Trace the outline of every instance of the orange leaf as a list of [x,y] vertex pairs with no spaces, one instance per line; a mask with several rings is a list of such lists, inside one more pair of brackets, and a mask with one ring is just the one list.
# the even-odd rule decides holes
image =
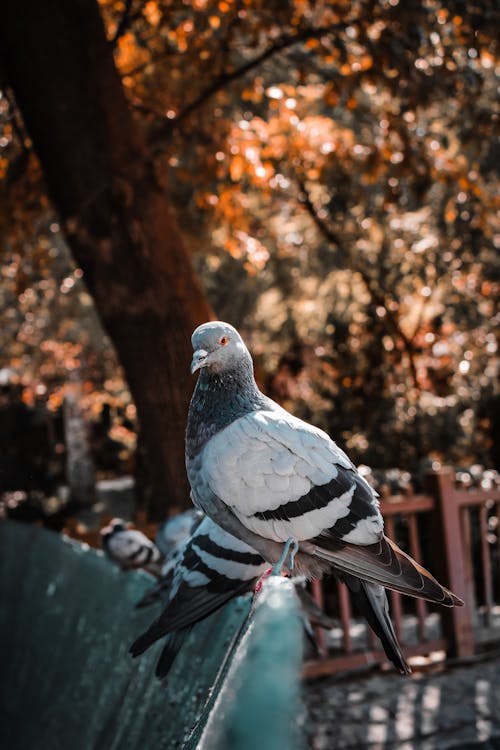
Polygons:
[[230,166],[229,172],[232,180],[236,182],[240,180],[245,170],[245,161],[242,156],[236,155],[232,160]]

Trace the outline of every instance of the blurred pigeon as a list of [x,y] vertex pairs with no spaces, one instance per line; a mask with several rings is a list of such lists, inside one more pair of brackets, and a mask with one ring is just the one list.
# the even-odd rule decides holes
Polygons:
[[376,625],[403,673],[410,670],[401,654],[390,619],[384,587],[448,606],[464,603],[385,536],[377,496],[347,456],[325,432],[291,415],[259,390],[254,379],[252,358],[238,332],[226,322],[209,322],[197,328],[192,337],[194,353],[191,372],[201,371],[190,405],[186,437],[186,464],[194,503],[228,532],[240,538],[259,552],[268,562],[275,563],[283,556],[283,543],[298,542],[300,550],[295,559],[295,569],[313,578],[332,568],[353,592],[365,616]]
[[155,538],[155,542],[157,546],[166,557],[171,556],[173,552],[183,546],[204,518],[204,514],[195,508],[191,508],[186,511],[173,516],[169,517],[159,525]]
[[111,560],[116,563],[124,570],[138,569],[142,568],[157,576],[161,575],[163,556],[156,544],[140,531],[129,527],[124,520],[116,518],[111,521],[109,525],[101,529],[101,540],[104,551]]
[[187,541],[201,522],[205,516],[202,512],[194,508],[192,508],[187,511],[168,518],[159,526],[155,537],[155,543],[158,548],[164,557],[164,562],[162,568],[162,577],[167,576],[170,571],[175,565],[179,556],[182,552]]

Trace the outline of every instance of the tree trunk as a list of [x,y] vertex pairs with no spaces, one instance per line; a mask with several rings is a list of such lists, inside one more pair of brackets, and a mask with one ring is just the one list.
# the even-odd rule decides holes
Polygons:
[[191,353],[189,336],[196,325],[212,317],[158,176],[158,165],[153,161],[128,108],[95,0],[26,0],[21,3],[9,2],[3,9],[0,31],[0,58],[43,168],[50,194],[62,220],[66,237],[96,304],[100,317],[116,348],[137,408],[146,469],[151,480],[146,498],[149,518],[156,520],[164,516],[168,507],[185,507],[189,501],[184,466],[184,426],[192,383],[188,371]]
[[95,471],[91,453],[89,438],[89,425],[82,406],[82,389],[80,380],[73,380],[66,392],[63,407],[63,415],[66,456],[66,479],[70,492],[70,499],[72,503],[80,507],[91,506],[95,500]]

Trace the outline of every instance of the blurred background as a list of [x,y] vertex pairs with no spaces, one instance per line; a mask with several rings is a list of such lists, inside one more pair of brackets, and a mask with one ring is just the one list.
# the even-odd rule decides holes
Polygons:
[[136,504],[151,522],[189,505],[183,466],[183,430],[192,381],[188,374],[191,329],[210,316],[228,320],[241,329],[253,353],[260,385],[288,409],[329,431],[357,462],[379,470],[398,466],[414,484],[429,462],[493,469],[499,466],[498,314],[498,67],[495,2],[297,2],[86,0],[73,8],[29,3],[29,19],[12,6],[3,18],[0,114],[0,264],[0,484],[4,513],[22,512],[20,506],[42,518],[59,513],[67,503],[92,504],[95,480],[136,475]]
[[[7,3],[0,28],[0,518],[33,521],[98,545],[98,530],[113,514],[134,520],[152,535],[158,522],[191,506],[184,467],[184,428],[193,379],[189,376],[192,331],[198,324],[216,316],[240,329],[252,352],[260,387],[292,412],[328,431],[381,492],[389,532],[465,597],[467,615],[442,615],[424,606],[391,599],[398,634],[411,656],[429,662],[429,653],[445,650],[457,659],[475,658],[500,640],[498,6],[493,0],[84,0]],[[353,732],[367,723],[360,722],[361,703],[368,705],[372,748],[409,737],[408,715],[423,721],[428,735],[462,730],[439,696],[450,696],[450,712],[473,694],[470,742],[486,741],[493,735],[494,703],[498,705],[498,661],[468,673],[463,694],[451,692],[450,683],[410,681],[400,694],[400,683],[355,686],[342,704],[336,686],[308,691],[315,747],[330,747],[335,734],[341,748],[353,746]],[[311,678],[384,660],[365,628],[360,630],[341,587],[314,591],[339,626],[319,640],[319,658],[308,666]],[[349,714],[352,721],[343,741],[332,728]]]

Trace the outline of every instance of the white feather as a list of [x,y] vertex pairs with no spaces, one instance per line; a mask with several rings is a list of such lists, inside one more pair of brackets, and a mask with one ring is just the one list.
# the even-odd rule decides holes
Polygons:
[[363,519],[360,519],[352,530],[343,536],[344,541],[356,544],[363,545],[371,544],[379,539],[380,535],[383,531],[383,520],[380,514]]
[[273,510],[286,503],[295,501],[309,492],[313,485],[325,485],[338,475],[338,465],[351,468],[351,464],[326,433],[278,409],[277,412],[253,412],[235,421],[210,439],[203,450],[201,457],[201,470],[203,479],[220,499],[243,515],[248,516],[260,511]]
[[201,572],[196,570],[189,570],[184,567],[184,571],[186,571],[183,576],[183,580],[189,587],[193,588],[205,586],[211,582],[211,579]]
[[202,560],[214,573],[213,579],[217,578],[218,574],[234,580],[249,581],[261,575],[269,566],[266,562],[259,565],[244,563],[215,556],[197,546],[194,542],[193,548],[197,554]]
[[[350,489],[340,496],[333,499],[324,507],[309,511],[289,520],[261,519],[254,516],[248,516],[235,511],[238,517],[247,528],[259,535],[282,543],[293,537],[300,541],[312,538],[334,525],[337,520],[346,516],[349,512],[349,507],[354,493],[355,485],[353,484]],[[375,533],[371,525],[372,532],[369,540],[360,543],[368,544],[378,540],[380,533]]]

